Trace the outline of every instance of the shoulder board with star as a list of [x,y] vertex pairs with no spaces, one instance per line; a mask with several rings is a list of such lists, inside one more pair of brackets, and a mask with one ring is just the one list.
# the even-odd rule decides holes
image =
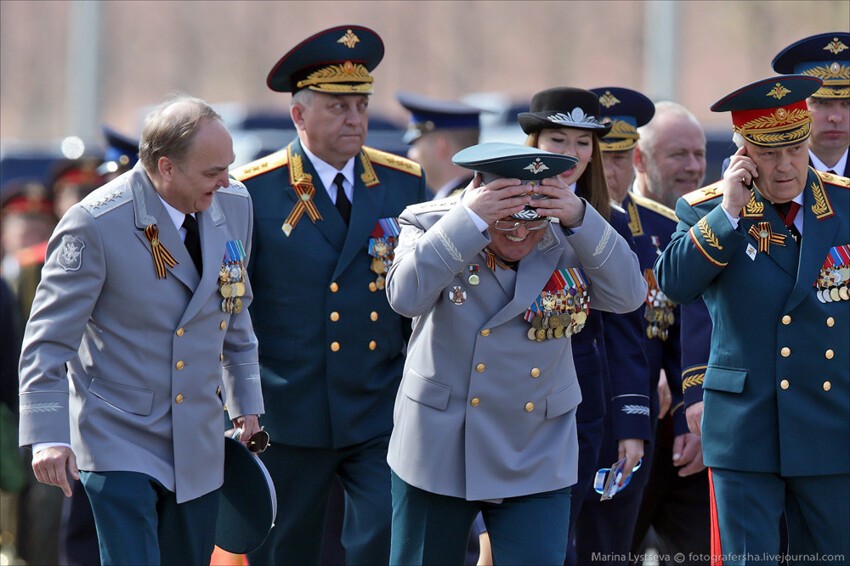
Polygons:
[[132,200],[132,192],[130,188],[127,184],[122,184],[109,183],[97,189],[85,197],[79,204],[96,218]]
[[252,178],[264,173],[288,165],[288,157],[287,148],[283,149],[230,171],[230,176],[239,181],[244,181]]
[[649,210],[667,218],[678,223],[678,218],[673,210],[654,200],[637,194],[632,193],[631,196],[632,200],[639,206]]
[[460,200],[460,194],[455,195],[440,199],[409,205],[408,210],[414,214],[419,214],[438,211],[447,211],[453,208]]
[[850,178],[845,177],[831,174],[826,172],[815,170],[816,174],[821,178],[822,182],[838,186],[845,188],[850,188]]
[[247,189],[243,183],[231,177],[230,181],[230,185],[227,187],[220,188],[217,192],[245,197],[246,199],[249,195]]
[[362,149],[372,163],[407,173],[417,177],[422,177],[422,170],[420,165],[413,161],[396,155],[391,153],[385,152],[372,148],[364,146]]
[[721,183],[719,181],[715,183],[683,195],[683,198],[692,206],[723,196],[723,190],[721,187]]

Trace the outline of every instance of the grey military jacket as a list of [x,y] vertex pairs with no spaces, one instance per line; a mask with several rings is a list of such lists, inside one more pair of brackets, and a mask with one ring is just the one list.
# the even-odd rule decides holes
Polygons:
[[574,234],[552,223],[537,248],[519,262],[517,271],[487,268],[483,249],[490,241],[488,233],[479,231],[457,197],[409,207],[400,217],[401,233],[393,265],[387,276],[387,291],[391,307],[414,320],[402,382],[396,400],[388,460],[391,467],[405,482],[429,492],[472,500],[500,499],[560,489],[576,482],[578,449],[574,411],[581,400],[569,339],[529,340],[530,324],[523,317],[556,270],[581,266],[589,282],[590,307],[613,312],[630,312],[642,304],[647,290],[634,252],[589,204],[581,227]]
[[[199,497],[221,486],[223,477],[225,402],[231,416],[263,413],[256,342],[247,307],[253,294],[246,279],[241,312],[225,312],[219,277],[228,242],[240,241],[249,257],[253,218],[249,195],[238,181],[216,193],[210,208],[198,215],[204,270],[200,277],[171,219],[140,163],[135,168],[102,187],[71,208],[61,220],[49,242],[47,259],[26,329],[20,367],[20,445],[44,442],[70,443],[82,471],[130,471],[148,474],[176,493],[178,503]],[[144,229],[154,223],[158,228],[158,241],[178,262],[158,279],[152,252],[154,246]]]

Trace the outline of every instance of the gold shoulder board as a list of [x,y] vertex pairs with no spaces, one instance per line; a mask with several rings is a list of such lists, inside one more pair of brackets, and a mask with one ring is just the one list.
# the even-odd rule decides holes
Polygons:
[[723,195],[723,190],[720,185],[720,181],[702,188],[683,195],[683,198],[692,206],[699,204]]
[[671,220],[678,222],[678,218],[673,210],[654,200],[641,195],[632,193],[631,196],[635,203],[642,207],[650,210]]
[[850,178],[845,177],[832,174],[816,170],[815,171],[823,182],[839,186],[845,188],[850,188]]
[[421,166],[417,163],[411,160],[389,153],[372,148],[364,146],[363,151],[368,157],[371,162],[387,167],[408,173],[421,178],[422,173]]
[[240,181],[244,181],[270,170],[284,166],[288,164],[288,158],[287,149],[285,148],[274,153],[237,168],[230,172],[231,176]]

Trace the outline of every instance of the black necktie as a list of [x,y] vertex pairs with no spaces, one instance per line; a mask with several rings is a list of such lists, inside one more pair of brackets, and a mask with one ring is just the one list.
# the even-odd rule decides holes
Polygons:
[[837,174],[834,170],[830,169],[826,171],[826,172],[832,175],[837,175]]
[[334,179],[334,183],[337,188],[336,207],[345,223],[348,224],[349,222],[351,211],[351,203],[345,193],[343,186],[344,176],[342,173],[338,173]]
[[187,214],[182,225],[186,230],[186,235],[184,243],[199,273],[202,273],[202,258],[200,237],[197,220],[194,216]]

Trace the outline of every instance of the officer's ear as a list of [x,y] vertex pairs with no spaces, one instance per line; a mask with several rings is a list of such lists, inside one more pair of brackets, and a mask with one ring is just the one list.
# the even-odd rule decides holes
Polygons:
[[177,165],[167,156],[161,156],[157,161],[157,170],[160,176],[164,178],[168,178],[172,176]]
[[297,130],[302,131],[305,129],[304,122],[304,113],[305,109],[304,105],[298,102],[293,102],[290,107],[290,115]]
[[645,157],[641,151],[639,146],[636,146],[633,153],[633,163],[634,167],[637,171],[641,173],[645,173],[646,171]]

